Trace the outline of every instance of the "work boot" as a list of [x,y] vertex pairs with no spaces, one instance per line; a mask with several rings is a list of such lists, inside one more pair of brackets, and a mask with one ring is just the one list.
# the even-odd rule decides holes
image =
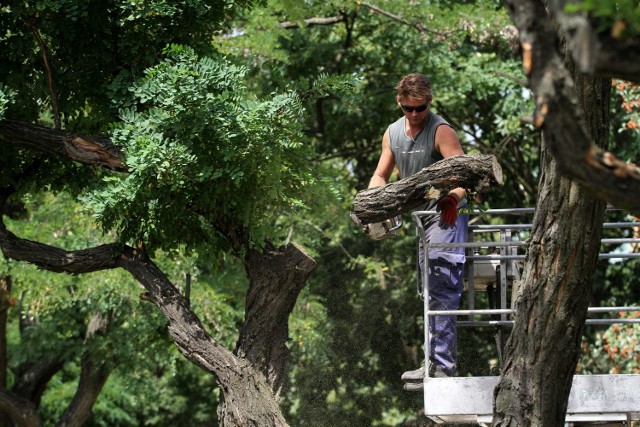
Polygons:
[[401,377],[402,381],[406,383],[414,383],[418,382],[422,383],[424,379],[425,375],[425,369],[424,365],[419,368],[415,370],[404,372]]
[[[403,387],[405,391],[419,391],[423,390],[424,384],[424,376],[418,381],[406,381]],[[449,376],[445,372],[438,368],[436,368],[435,373],[430,377],[439,378],[448,378]],[[409,374],[415,372],[420,371],[420,369],[404,373]],[[403,373],[403,380],[405,376]],[[424,369],[422,368],[423,372],[424,374]]]
[[403,388],[407,391],[422,391],[424,386],[423,382],[419,382],[408,382],[404,384]]

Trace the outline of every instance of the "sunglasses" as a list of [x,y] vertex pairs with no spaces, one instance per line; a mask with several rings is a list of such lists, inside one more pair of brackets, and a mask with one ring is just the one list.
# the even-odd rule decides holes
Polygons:
[[401,105],[401,107],[404,111],[408,112],[412,112],[414,111],[418,112],[422,112],[426,110],[428,107],[428,103],[427,105],[426,103],[419,106],[415,106]]

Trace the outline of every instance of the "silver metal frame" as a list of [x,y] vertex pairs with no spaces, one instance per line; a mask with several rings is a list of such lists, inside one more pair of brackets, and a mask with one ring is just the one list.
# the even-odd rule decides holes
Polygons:
[[[440,315],[467,316],[467,320],[458,321],[458,325],[464,327],[508,326],[513,324],[514,308],[506,306],[508,286],[515,280],[519,280],[519,271],[514,262],[524,260],[525,256],[517,253],[518,249],[528,245],[524,240],[513,240],[515,233],[531,230],[533,224],[479,225],[469,224],[470,242],[453,244],[427,243],[424,238],[423,219],[428,216],[437,215],[437,211],[416,211],[412,215],[423,250],[424,268],[419,276],[418,291],[424,301],[424,337],[425,371],[430,372],[430,344],[429,317]],[[640,419],[640,375],[574,375],[566,421],[627,421]],[[436,422],[475,423],[491,423],[493,389],[499,380],[498,376],[431,378],[427,376],[424,380],[424,402],[425,414]],[[494,255],[467,254],[467,309],[451,310],[429,310],[429,285],[428,281],[429,249],[437,248],[464,247],[467,251],[484,248],[499,248],[501,253]],[[491,261],[500,263],[499,287],[500,295],[500,307],[495,309],[475,309],[475,290],[472,264],[477,261]],[[473,211],[471,215],[533,215],[534,208],[516,208]],[[640,312],[640,306],[627,307],[589,307],[588,315],[605,313]],[[640,323],[640,319],[598,319],[588,318],[586,323],[602,325]],[[626,258],[640,258],[638,253],[605,253],[599,253],[599,259]],[[500,233],[500,241],[474,241],[472,236],[483,233]],[[601,239],[602,244],[640,243],[638,238]],[[603,223],[604,228],[640,227],[640,222]],[[499,315],[501,320],[482,320],[477,317]]]

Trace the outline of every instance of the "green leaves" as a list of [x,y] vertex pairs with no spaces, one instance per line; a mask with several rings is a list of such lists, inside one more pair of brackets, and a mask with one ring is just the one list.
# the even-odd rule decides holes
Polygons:
[[132,100],[124,105],[137,105],[120,111],[122,122],[114,128],[112,139],[125,149],[129,174],[106,178],[103,187],[94,194],[88,193],[83,197],[106,229],[116,229],[124,240],[142,239],[151,248],[175,249],[181,243],[193,248],[212,243],[214,252],[232,244],[236,249],[261,242],[272,235],[267,223],[282,210],[300,204],[308,187],[315,184],[300,123],[304,113],[298,96],[292,92],[276,94],[265,100],[252,99],[246,95],[243,80],[246,69],[232,64],[218,56],[199,58],[191,48],[171,44],[165,51],[168,56],[158,65],[147,70],[144,77],[131,87]]
[[2,119],[8,107],[8,105],[12,103],[15,97],[16,93],[12,90],[0,82],[0,119]]

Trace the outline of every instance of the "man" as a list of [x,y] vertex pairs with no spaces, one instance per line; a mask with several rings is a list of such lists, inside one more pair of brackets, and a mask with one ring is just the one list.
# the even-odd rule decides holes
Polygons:
[[[407,177],[444,158],[464,154],[456,133],[448,123],[430,110],[432,99],[431,85],[426,76],[414,72],[402,78],[398,84],[396,102],[403,112],[403,116],[387,128],[382,141],[382,151],[378,164],[369,184],[369,188],[387,184],[396,165],[402,178]],[[433,310],[458,309],[462,288],[462,279],[465,257],[463,248],[430,248],[428,255],[429,307]],[[465,190],[457,187],[436,201],[424,206],[419,210],[432,210],[435,206],[440,215],[424,219],[425,241],[429,243],[442,243],[465,242],[467,238],[468,215],[458,215],[458,209],[466,207]],[[429,325],[431,333],[430,352],[430,376],[454,376],[457,359],[456,342],[456,316],[438,316],[430,318]],[[425,367],[402,374],[406,390],[420,390],[425,374]],[[424,267],[424,250],[421,242],[419,260],[421,272]]]

